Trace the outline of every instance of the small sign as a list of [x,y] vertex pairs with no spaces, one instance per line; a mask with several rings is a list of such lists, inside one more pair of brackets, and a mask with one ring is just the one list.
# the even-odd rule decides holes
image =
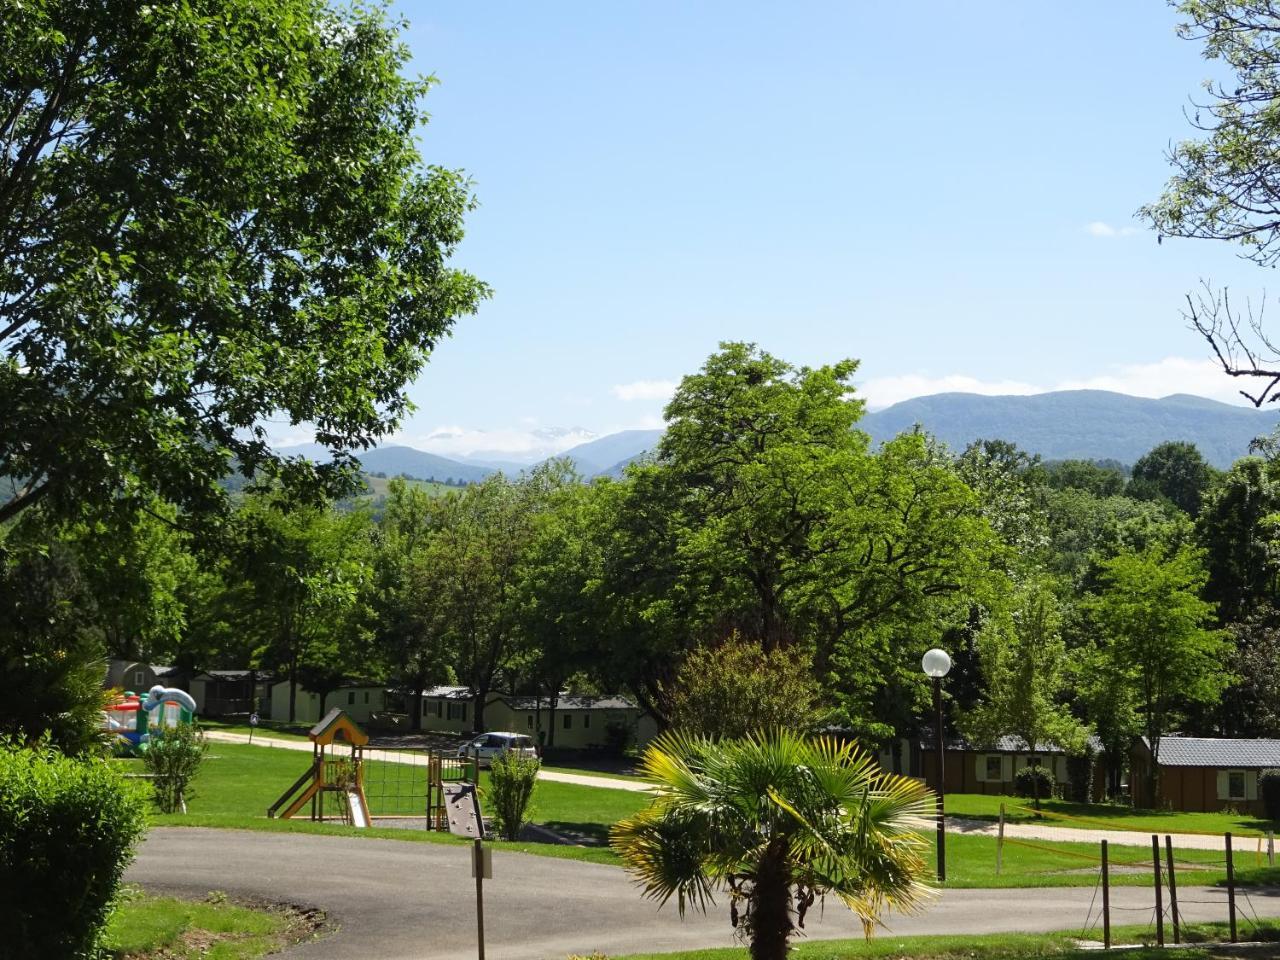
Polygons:
[[449,831],[452,835],[468,837],[474,839],[484,837],[484,830],[477,792],[473,784],[462,782],[443,783],[443,792]]
[[492,866],[492,849],[478,844],[473,846],[472,851],[471,876],[486,879],[492,879],[493,875]]
[[251,714],[249,720],[249,724],[254,727],[258,726],[259,722],[259,717],[256,712]]

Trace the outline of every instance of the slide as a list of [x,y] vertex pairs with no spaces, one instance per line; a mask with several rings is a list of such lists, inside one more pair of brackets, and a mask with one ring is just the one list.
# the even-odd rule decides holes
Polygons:
[[351,824],[358,828],[367,828],[369,824],[369,816],[362,797],[359,791],[353,789],[345,791]]

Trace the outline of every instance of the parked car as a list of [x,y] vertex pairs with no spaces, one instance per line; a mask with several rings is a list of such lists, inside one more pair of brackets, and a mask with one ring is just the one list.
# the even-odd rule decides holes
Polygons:
[[537,758],[537,750],[531,737],[511,732],[490,732],[478,736],[459,748],[457,753],[458,759],[468,759],[478,754],[480,766],[488,767],[493,757],[510,752],[514,752],[523,756]]

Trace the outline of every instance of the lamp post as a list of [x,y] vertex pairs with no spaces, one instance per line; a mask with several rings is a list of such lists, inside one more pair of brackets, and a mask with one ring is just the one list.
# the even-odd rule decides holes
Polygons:
[[951,659],[944,650],[934,648],[927,651],[922,658],[922,668],[925,674],[932,679],[936,722],[937,824],[937,874],[939,881],[945,881],[945,868],[944,757],[945,745],[941,690],[941,681],[951,669]]

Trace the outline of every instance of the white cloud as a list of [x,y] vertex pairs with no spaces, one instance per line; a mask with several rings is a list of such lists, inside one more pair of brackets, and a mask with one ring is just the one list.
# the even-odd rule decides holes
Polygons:
[[630,383],[613,386],[611,391],[615,397],[623,401],[652,400],[666,401],[670,399],[678,386],[678,382],[663,380],[639,380]]
[[1084,228],[1092,237],[1109,238],[1123,236],[1131,236],[1140,232],[1138,228],[1131,226],[1115,227],[1103,221],[1092,221]]
[[948,392],[961,392],[988,395],[1026,395],[1052,391],[1089,389],[1113,391],[1137,396],[1159,398],[1178,393],[1186,393],[1238,404],[1245,403],[1238,393],[1239,384],[1223,374],[1220,366],[1212,360],[1170,356],[1150,363],[1116,365],[1103,373],[1039,384],[1010,380],[985,380],[961,374],[942,375],[912,374],[871,379],[858,386],[858,393],[866,399],[871,409],[879,409],[910,398]]
[[598,437],[594,432],[579,427],[563,428],[524,428],[516,427],[493,429],[473,428],[456,425],[441,425],[425,433],[403,432],[391,440],[387,444],[400,444],[449,457],[471,457],[514,460],[520,462],[533,462],[559,453]]

